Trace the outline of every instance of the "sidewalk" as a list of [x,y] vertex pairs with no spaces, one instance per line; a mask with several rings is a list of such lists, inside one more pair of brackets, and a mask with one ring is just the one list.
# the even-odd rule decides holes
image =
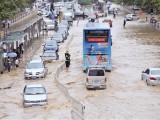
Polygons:
[[4,35],[4,30],[8,32],[6,33],[13,32],[17,29],[15,28],[17,28],[25,24],[26,23],[28,23],[28,19],[30,19],[30,20],[35,18],[37,15],[37,13],[38,9],[34,9],[36,10],[31,11],[28,15],[19,20],[18,20],[11,25],[10,29],[9,31],[6,27],[5,29],[1,27],[0,28],[0,41],[3,39]]
[[[28,60],[29,60],[39,47],[37,45],[36,47],[37,43],[36,42],[36,45],[33,45],[35,48],[34,50],[31,45],[31,48],[28,50],[26,50],[23,55],[20,59],[21,62],[19,68],[12,68],[11,72],[8,72],[6,69],[3,74],[0,74],[0,90],[3,89],[10,89],[12,86],[16,81],[16,76],[22,73],[25,65],[27,61]],[[22,26],[28,23],[28,20],[33,20],[36,16],[37,18],[37,10],[34,11],[30,14],[22,19],[14,23],[11,27],[11,31],[15,31],[18,27]],[[2,29],[0,32],[3,33]],[[31,49],[33,50],[29,50]]]

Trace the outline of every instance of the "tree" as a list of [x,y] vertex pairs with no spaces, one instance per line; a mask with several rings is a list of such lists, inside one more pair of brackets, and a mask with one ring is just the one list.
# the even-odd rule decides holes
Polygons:
[[91,4],[91,0],[78,0],[78,3],[82,5],[90,5]]
[[18,12],[23,11],[24,8],[27,7],[31,6],[31,4],[30,0],[2,0],[0,4],[0,20],[9,19],[13,18],[14,15]]

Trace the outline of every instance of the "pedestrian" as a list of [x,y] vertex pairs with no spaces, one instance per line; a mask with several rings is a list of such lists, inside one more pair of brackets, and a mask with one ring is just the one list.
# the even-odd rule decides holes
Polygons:
[[22,42],[20,45],[20,54],[23,54],[24,52],[24,46]]
[[116,16],[116,14],[114,10],[113,12],[113,18],[117,17]]
[[85,15],[83,11],[83,21],[85,19]]
[[7,60],[7,64],[8,72],[12,71],[11,70],[11,58],[9,56]]
[[66,61],[65,61],[67,69],[70,65],[70,57],[72,55],[70,55],[68,50],[65,54],[65,57]]
[[148,17],[146,15],[146,21],[148,21]]
[[15,66],[18,67],[19,67],[19,59],[17,57],[15,61]]
[[124,29],[126,24],[126,19],[124,19],[123,24]]
[[78,16],[77,22],[77,26],[78,26],[80,18]]

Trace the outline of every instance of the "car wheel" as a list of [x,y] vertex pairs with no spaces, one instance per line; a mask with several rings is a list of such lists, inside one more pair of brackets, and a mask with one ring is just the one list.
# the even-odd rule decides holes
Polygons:
[[23,100],[23,107],[26,108],[27,106],[25,104]]

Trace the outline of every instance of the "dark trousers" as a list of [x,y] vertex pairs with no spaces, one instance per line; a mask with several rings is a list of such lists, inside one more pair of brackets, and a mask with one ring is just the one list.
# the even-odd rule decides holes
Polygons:
[[8,69],[8,72],[12,71],[11,70],[11,63],[8,63],[8,67],[7,65]]
[[69,67],[70,63],[71,62],[66,60],[65,62],[67,69]]

